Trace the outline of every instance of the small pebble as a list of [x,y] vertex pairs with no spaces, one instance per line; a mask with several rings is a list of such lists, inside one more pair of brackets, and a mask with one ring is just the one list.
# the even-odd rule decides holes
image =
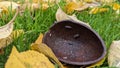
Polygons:
[[73,28],[70,26],[65,26],[65,28],[69,29]]
[[77,38],[81,36],[79,34],[75,34],[74,37],[75,38]]
[[63,59],[67,59],[67,57],[63,57]]
[[49,34],[50,36],[51,38],[51,33]]

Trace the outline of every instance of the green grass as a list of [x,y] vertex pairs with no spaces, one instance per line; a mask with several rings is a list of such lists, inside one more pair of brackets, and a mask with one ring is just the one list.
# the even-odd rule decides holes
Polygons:
[[[29,10],[26,10],[24,14],[23,12],[23,16],[18,15],[14,23],[14,30],[17,29],[23,29],[25,32],[25,34],[20,36],[20,37],[14,40],[10,45],[5,48],[4,47],[4,52],[6,52],[2,55],[0,55],[0,68],[4,68],[4,66],[6,62],[11,51],[13,45],[17,47],[18,51],[20,51],[20,52],[28,50],[30,48],[30,44],[34,42],[37,38],[40,33],[45,33],[54,22],[55,20],[56,22],[55,15],[56,11],[58,7],[57,6],[53,6],[55,7],[50,8],[45,11],[40,10],[40,9],[34,12],[30,12]],[[76,13],[78,19],[85,22],[89,23],[94,30],[101,36],[105,43],[107,48],[108,49],[113,40],[120,40],[120,22],[119,15],[116,15],[112,12],[115,12],[111,10],[111,11],[106,12],[104,13],[100,13],[93,15],[88,14],[88,11],[79,12],[75,12],[75,15]],[[0,26],[1,26],[7,23],[12,17],[13,16],[8,17],[6,21],[5,21],[2,19],[0,19]],[[107,61],[107,59],[101,67],[108,67]]]

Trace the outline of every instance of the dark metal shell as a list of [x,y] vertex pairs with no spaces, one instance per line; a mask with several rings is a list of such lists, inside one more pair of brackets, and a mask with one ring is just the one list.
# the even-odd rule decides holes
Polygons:
[[44,36],[43,39],[43,43],[47,44],[53,51],[60,61],[61,61],[68,64],[77,65],[87,65],[95,63],[99,61],[104,57],[106,53],[106,49],[103,41],[97,33],[91,28],[81,23],[76,22],[68,20],[64,20],[66,21],[61,21],[54,24]]

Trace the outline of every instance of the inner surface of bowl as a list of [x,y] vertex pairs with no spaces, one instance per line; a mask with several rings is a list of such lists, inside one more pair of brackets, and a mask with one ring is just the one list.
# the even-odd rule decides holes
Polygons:
[[104,57],[105,53],[105,49],[103,41],[101,39],[96,32],[95,32],[90,28],[83,24],[72,22],[74,21],[63,21],[59,22],[53,25],[48,32],[44,35],[43,42],[44,43],[48,45],[53,51],[60,61],[70,64],[79,65],[85,65],[94,63],[100,60]]

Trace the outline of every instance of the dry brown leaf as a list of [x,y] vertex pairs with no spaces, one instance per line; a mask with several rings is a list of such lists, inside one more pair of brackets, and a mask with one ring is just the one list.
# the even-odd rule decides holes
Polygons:
[[18,68],[16,67],[23,68],[54,68],[54,66],[45,55],[36,51],[30,50],[23,52],[19,53],[15,47],[14,46],[8,60],[7,61],[6,65],[5,63],[5,68]]
[[109,67],[120,67],[120,40],[118,41],[113,41],[111,45],[110,46],[108,56],[108,61]]
[[5,38],[9,36],[13,30],[13,22],[15,19],[18,13],[18,9],[16,13],[9,23],[5,25],[0,27],[0,39]]
[[46,45],[43,43],[37,44],[33,43],[31,46],[31,49],[34,50],[35,50],[43,54],[54,61],[58,64],[60,68],[64,68],[62,64],[57,58],[54,54],[52,50]]
[[25,32],[22,30],[16,30],[12,32],[8,37],[0,39],[0,49],[5,47],[11,43],[12,41],[13,43],[13,40],[17,38],[22,34]]
[[81,21],[77,19],[76,15],[71,15],[73,16],[68,15],[60,8],[59,8],[56,13],[56,19],[57,21],[68,20],[72,20],[77,22],[80,23],[84,24],[90,27],[91,26],[87,23]]

